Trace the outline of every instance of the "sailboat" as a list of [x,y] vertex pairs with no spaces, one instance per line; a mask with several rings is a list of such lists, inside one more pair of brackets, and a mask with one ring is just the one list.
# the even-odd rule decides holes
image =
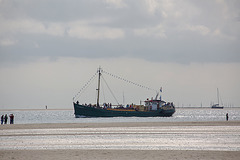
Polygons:
[[[144,101],[146,105],[138,105],[132,104],[128,106],[128,104],[125,108],[124,106],[120,104],[116,105],[108,104],[104,103],[100,104],[100,82],[102,74],[103,73],[105,73],[111,75],[113,75],[109,73],[104,71],[100,68],[96,71],[98,72],[94,75],[98,75],[97,101],[96,104],[82,104],[81,105],[79,101],[74,101],[76,96],[73,98],[74,112],[76,118],[81,117],[134,117],[132,116],[139,117],[156,117],[158,116],[163,117],[167,117],[172,116],[175,112],[175,108],[174,104],[169,102],[167,103],[161,99],[161,95],[158,99],[158,93],[155,98],[156,99],[147,99]],[[118,77],[116,76],[114,75],[114,77]],[[161,88],[160,91],[161,93]]]
[[218,103],[217,104],[213,104],[211,107],[211,108],[216,109],[223,109],[224,108],[223,104],[221,107],[219,104],[219,91],[217,87],[217,95]]

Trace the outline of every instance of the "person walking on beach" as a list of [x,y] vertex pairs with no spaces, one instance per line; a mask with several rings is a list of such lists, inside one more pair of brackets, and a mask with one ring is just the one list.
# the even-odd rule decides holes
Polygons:
[[4,116],[3,114],[1,117],[1,126],[3,124]]
[[4,119],[4,124],[7,124],[8,117],[6,113]]
[[226,115],[226,121],[228,121],[229,115],[228,117],[228,112]]
[[9,115],[10,119],[10,124],[14,124],[14,115],[12,114]]

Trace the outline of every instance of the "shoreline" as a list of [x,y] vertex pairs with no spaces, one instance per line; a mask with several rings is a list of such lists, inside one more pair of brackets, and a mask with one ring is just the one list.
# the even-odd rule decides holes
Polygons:
[[2,125],[0,126],[0,130],[11,129],[36,129],[65,128],[96,128],[115,127],[152,127],[171,126],[240,126],[240,121],[211,121],[197,122],[192,121],[194,122],[116,122],[96,123],[49,123],[29,124],[10,124]]

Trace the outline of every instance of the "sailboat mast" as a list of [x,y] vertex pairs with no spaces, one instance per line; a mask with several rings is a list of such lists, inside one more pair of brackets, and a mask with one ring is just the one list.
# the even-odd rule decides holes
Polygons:
[[217,93],[218,103],[219,105],[219,91],[217,87]]
[[101,68],[99,66],[98,72],[99,76],[98,81],[98,85],[97,92],[98,90],[97,99],[97,106],[99,107],[100,106],[99,103],[100,89],[100,80],[101,72]]

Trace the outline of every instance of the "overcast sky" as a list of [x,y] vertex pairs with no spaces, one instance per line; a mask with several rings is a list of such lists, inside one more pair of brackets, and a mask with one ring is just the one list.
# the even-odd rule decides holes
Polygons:
[[[216,102],[216,88],[219,88],[222,101],[227,105],[240,106],[240,4],[240,0],[113,0],[4,0],[0,0],[0,109],[17,108],[44,108],[45,104],[52,108],[72,108],[72,99],[96,71],[99,65],[107,71],[143,85],[158,89],[163,86],[164,90],[162,97],[167,101],[171,101],[180,106],[198,106],[202,104],[209,107],[211,102]],[[127,86],[116,84],[110,80],[118,98],[122,99],[124,93],[125,101],[137,103],[145,98],[155,95],[144,90],[132,89]],[[80,103],[90,102],[90,90],[86,97],[79,97]],[[92,90],[94,100],[96,85]],[[103,101],[113,101],[104,99]]]

